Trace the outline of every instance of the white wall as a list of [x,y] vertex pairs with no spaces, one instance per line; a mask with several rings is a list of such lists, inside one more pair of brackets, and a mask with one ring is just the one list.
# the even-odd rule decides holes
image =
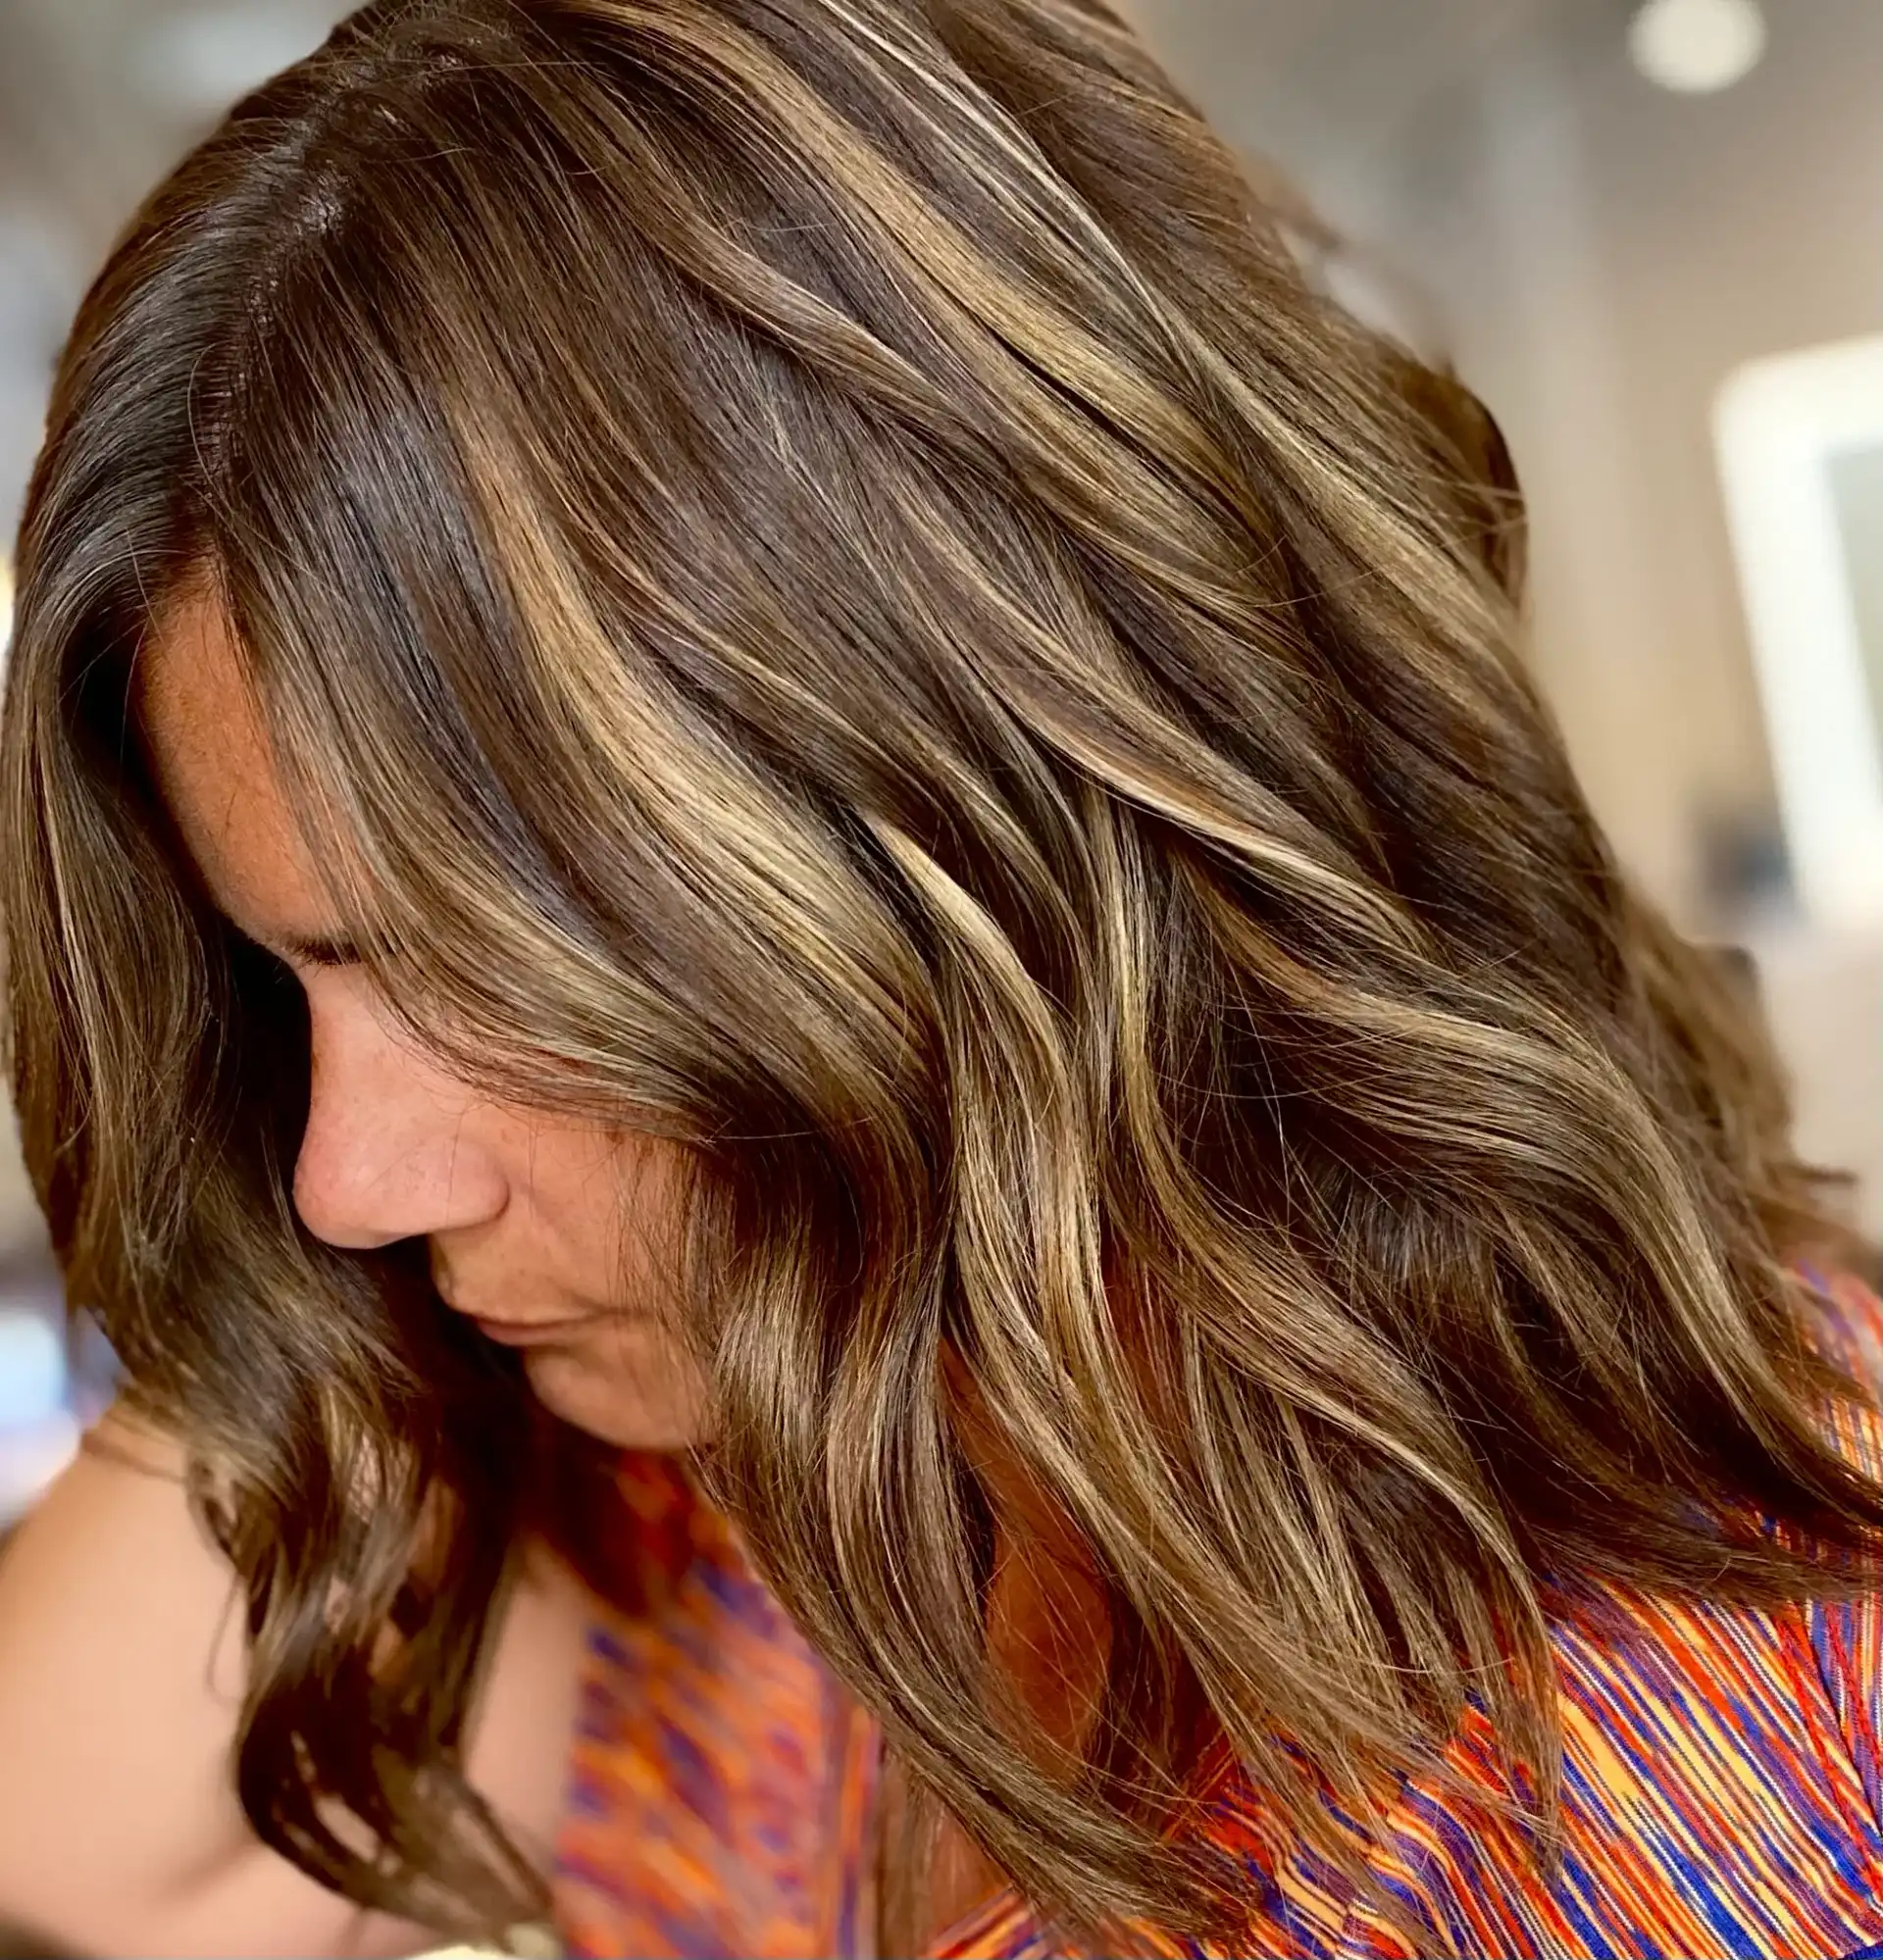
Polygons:
[[1876,0],[1765,0],[1772,37],[1764,64],[1735,89],[1706,99],[1670,96],[1638,77],[1625,57],[1625,0],[1143,0],[1143,22],[1174,70],[1232,140],[1276,157],[1397,287],[1417,293],[1402,315],[1444,346],[1506,427],[1531,500],[1535,574],[1535,658],[1593,801],[1632,871],[1691,930],[1739,938],[1759,955],[1774,1032],[1795,1076],[1800,1148],[1861,1177],[1857,1215],[1883,1236],[1883,946],[1721,914],[1708,895],[1707,826],[1772,827],[1771,778],[1711,448],[1710,410],[1718,386],[1743,360],[1874,330],[1883,310],[1883,5]]
[[1709,404],[1726,373],[1751,356],[1871,330],[1883,306],[1883,8],[1873,0],[1766,0],[1772,30],[1767,60],[1745,83],[1714,98],[1679,98],[1650,86],[1627,65],[1621,0],[1325,0],[1313,11],[1287,0],[1145,0],[1145,27],[1226,133],[1253,150],[1275,152],[1347,231],[1424,289],[1455,360],[1507,428],[1536,516],[1537,658],[1596,804],[1638,876],[1683,919],[1706,925],[1701,829],[1709,819],[1768,820],[1771,788],[1710,450]]

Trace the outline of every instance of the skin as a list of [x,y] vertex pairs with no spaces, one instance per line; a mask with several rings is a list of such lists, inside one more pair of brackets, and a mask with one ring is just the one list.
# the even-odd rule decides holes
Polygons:
[[224,616],[206,596],[192,596],[155,632],[140,661],[140,720],[160,790],[212,899],[240,932],[286,963],[306,995],[312,1041],[311,1106],[294,1177],[295,1207],[310,1232],[340,1249],[369,1249],[415,1237],[426,1240],[439,1296],[501,1342],[521,1348],[532,1388],[555,1415],[621,1446],[675,1451],[700,1439],[702,1381],[659,1310],[659,1253],[672,1181],[671,1146],[487,1099],[446,1074],[394,1027],[362,968],[336,942],[336,920],[292,820]]
[[[307,994],[314,1052],[311,1114],[296,1169],[295,1201],[309,1229],[337,1246],[365,1247],[424,1236],[442,1294],[461,1312],[492,1317],[491,1337],[522,1344],[533,1386],[556,1412],[623,1444],[677,1448],[695,1432],[698,1379],[647,1305],[663,1164],[648,1146],[479,1100],[399,1040],[357,969],[307,955],[332,926],[291,823],[217,613],[188,605],[152,637],[140,666],[150,750],[164,795],[210,891],[241,930],[286,957]],[[0,1920],[70,1950],[99,1954],[398,1956],[437,1944],[426,1928],[358,1912],[255,1839],[228,1772],[242,1696],[242,1655],[231,1575],[186,1503],[181,1447],[109,1415],[0,1559]],[[559,1827],[585,1641],[595,1604],[573,1573],[540,1543],[524,1544],[467,1749],[467,1771],[524,1849],[546,1863]]]
[[[439,1944],[428,1928],[358,1911],[259,1842],[242,1813],[229,1769],[243,1688],[243,1656],[232,1576],[185,1501],[181,1449],[109,1416],[0,1558],[0,1926],[22,1927],[64,1951],[108,1956],[348,1956],[348,1960],[393,1960]],[[525,1851],[546,1862],[559,1826],[590,1603],[575,1576],[539,1546],[525,1546],[486,1684],[470,1731],[466,1770]]]
[[[441,1300],[522,1353],[534,1392],[560,1417],[621,1446],[673,1451],[701,1440],[703,1382],[661,1311],[661,1243],[672,1220],[669,1147],[478,1094],[410,1044],[335,935],[335,917],[293,823],[222,614],[195,597],[160,625],[139,659],[139,717],[159,789],[210,896],[238,930],[285,963],[305,992],[313,1046],[309,1116],[295,1169],[294,1203],[309,1231],[342,1249],[423,1238]],[[92,1953],[398,1955],[433,1944],[424,1929],[357,1913],[254,1839],[227,1773],[242,1689],[230,1575],[184,1502],[181,1449],[111,1416],[0,1561],[0,1916]],[[534,1542],[526,1545],[471,1736],[467,1768],[521,1846],[545,1862],[558,1829],[584,1645],[594,1603],[568,1567]],[[992,1459],[982,1467],[1028,1528],[999,1546],[989,1606],[988,1646],[1066,1747],[1078,1744],[1102,1652],[1102,1608],[1064,1527]],[[922,1917],[937,1935],[1001,1884],[1001,1875],[945,1821],[924,1860]]]
[[[670,1223],[671,1146],[488,1099],[417,1051],[385,1013],[362,968],[337,945],[335,917],[292,818],[225,617],[206,596],[187,599],[151,638],[141,657],[139,718],[159,789],[211,899],[239,931],[288,965],[307,999],[312,1052],[309,1115],[295,1168],[294,1203],[309,1231],[338,1248],[365,1249],[424,1237],[440,1298],[502,1342],[520,1346],[533,1391],[560,1418],[623,1447],[677,1451],[702,1439],[703,1385],[697,1368],[660,1314],[659,1245]],[[998,1875],[950,1828],[934,1848],[928,1913],[941,1931],[998,1884]],[[567,1661],[566,1604],[559,1594],[513,1637],[510,1670]],[[1033,1595],[1030,1568],[1015,1564],[997,1615],[1031,1656],[1043,1648],[1019,1600]],[[531,1690],[507,1689],[519,1706]]]

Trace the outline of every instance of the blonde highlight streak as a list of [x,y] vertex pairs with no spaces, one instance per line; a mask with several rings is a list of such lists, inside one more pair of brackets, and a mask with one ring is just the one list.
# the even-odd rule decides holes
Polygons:
[[[4,742],[8,1005],[25,1137],[63,1256],[132,1363],[137,1393],[217,1467],[214,1513],[258,1627],[242,1776],[269,1842],[360,1901],[487,1936],[542,1898],[453,1754],[502,1545],[536,1497],[495,1473],[492,1434],[533,1465],[528,1404],[464,1382],[414,1336],[396,1270],[311,1247],[292,1228],[276,1070],[299,1055],[265,976],[202,912],[139,794],[106,766],[135,721],[127,654],[165,598],[141,568],[218,576],[296,796],[390,1006],[480,1088],[671,1140],[687,1168],[672,1287],[721,1426],[699,1469],[805,1635],[881,1723],[907,1786],[911,1846],[942,1809],[1068,1939],[1094,1951],[1245,1950],[1247,1878],[1171,1834],[1218,1744],[1276,1832],[1349,1874],[1357,1910],[1429,1945],[1323,1796],[1362,1823],[1479,1698],[1548,1844],[1562,1752],[1548,1632],[1554,1581],[1764,1604],[1876,1580],[1883,1493],[1825,1442],[1813,1397],[1860,1392],[1807,1367],[1802,1256],[1844,1241],[1786,1137],[1783,1084],[1762,1037],[1612,863],[1524,661],[1520,507],[1496,429],[1468,396],[1310,291],[1274,212],[1104,0],[374,0],[327,49],[270,86],[156,194],[80,313],[25,527]],[[1088,1674],[1041,1692],[1000,1642],[991,1601],[1031,1556],[1097,1605]],[[402,1600],[433,1697],[373,1696],[361,1661]],[[384,1845],[334,1835],[333,1815],[386,1819]],[[925,1874],[898,1878],[915,1951]]]

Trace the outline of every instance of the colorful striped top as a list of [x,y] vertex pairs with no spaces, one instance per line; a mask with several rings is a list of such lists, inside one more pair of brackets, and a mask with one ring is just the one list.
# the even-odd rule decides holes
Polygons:
[[[1248,1872],[1249,1928],[1235,1960],[1883,1960],[1883,1597],[1757,1612],[1609,1593],[1553,1626],[1565,1735],[1564,1858],[1550,1884],[1537,1878],[1514,1824],[1470,1803],[1468,1790],[1505,1791],[1486,1722],[1468,1717],[1448,1751],[1449,1783],[1404,1777],[1382,1832],[1342,1821],[1371,1872],[1426,1931],[1417,1947],[1312,1853],[1277,1854],[1249,1785],[1226,1766],[1201,1792],[1207,1832]],[[871,1951],[868,1870],[877,1757],[873,1728],[834,1683],[740,1558],[731,1533],[659,1460],[636,1459],[624,1469],[624,1492],[673,1581],[650,1613],[597,1623],[590,1643],[556,1885],[559,1930],[572,1956],[749,1956],[751,1960],[862,1960]],[[931,1960],[1044,1960],[1061,1950],[1016,1895],[992,1898],[934,1948]],[[1867,1372],[1883,1382],[1883,1305],[1843,1281],[1826,1289]],[[1842,1413],[1838,1432],[1853,1458],[1883,1469],[1883,1423]],[[1227,1949],[1161,1940],[1153,1951],[1228,1960]]]

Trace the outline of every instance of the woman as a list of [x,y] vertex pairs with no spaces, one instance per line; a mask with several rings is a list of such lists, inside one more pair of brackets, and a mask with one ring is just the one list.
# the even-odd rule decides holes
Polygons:
[[100,1310],[128,1372],[126,1402],[18,1546],[0,1584],[0,1907],[94,1952],[382,1951],[543,1922],[588,1953],[1843,1954],[1883,1940],[1875,1315],[1787,1141],[1772,1063],[1725,987],[1617,875],[1519,658],[1519,508],[1497,435],[1471,400],[1312,291],[1231,161],[1099,0],[386,0],[239,109],[147,204],[87,300],[65,360],[24,532],[5,750],[10,1006],[25,1145],[77,1301]]

